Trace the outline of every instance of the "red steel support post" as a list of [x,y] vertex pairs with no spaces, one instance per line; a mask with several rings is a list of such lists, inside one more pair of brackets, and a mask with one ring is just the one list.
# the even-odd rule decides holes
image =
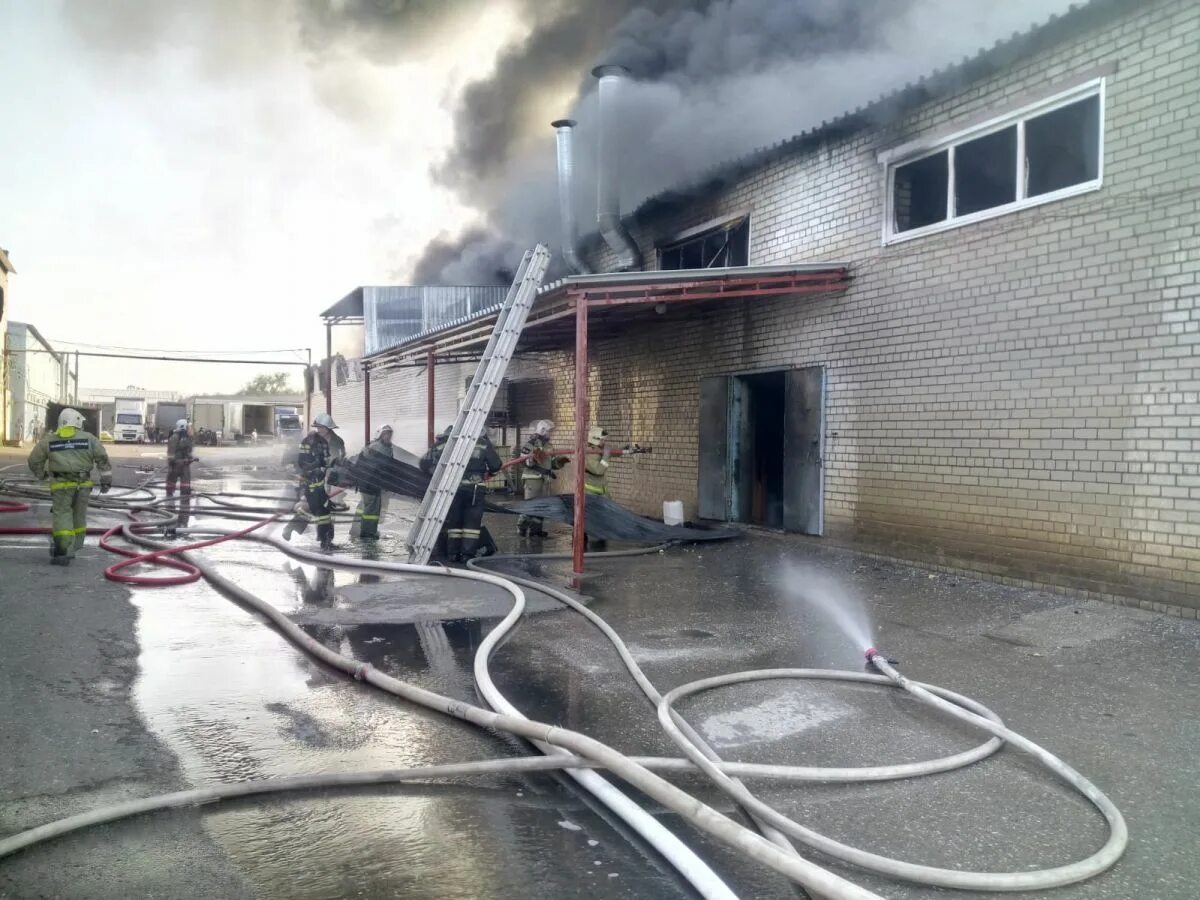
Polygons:
[[371,443],[371,402],[370,379],[370,367],[364,360],[363,367],[364,399],[364,448]]
[[427,354],[426,367],[427,391],[427,446],[432,446],[435,441],[435,354],[431,351]]
[[586,462],[588,419],[588,302],[581,297],[575,297],[576,324],[575,355],[575,459],[576,479],[574,497],[574,513],[572,551],[573,555],[573,570],[575,574],[582,574],[584,566],[586,516],[585,466]]
[[332,359],[332,324],[326,324],[326,353],[327,385],[325,403],[325,412],[332,416],[332,393],[334,378]]

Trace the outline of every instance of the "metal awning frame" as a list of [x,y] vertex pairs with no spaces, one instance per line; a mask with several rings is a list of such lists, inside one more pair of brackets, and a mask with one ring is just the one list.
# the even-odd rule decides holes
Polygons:
[[[836,292],[845,288],[851,280],[847,265],[835,264],[818,266],[780,267],[744,267],[723,270],[623,273],[569,277],[544,288],[521,333],[538,335],[538,330],[560,322],[561,334],[552,334],[543,351],[573,349],[575,366],[575,460],[584,460],[588,451],[587,434],[589,428],[588,365],[589,316],[604,318],[607,311],[642,305],[662,306],[692,302],[705,303],[726,299],[747,299]],[[365,440],[370,438],[370,375],[396,369],[422,367],[426,369],[427,439],[431,445],[434,439],[435,373],[437,363],[478,360],[494,329],[498,310],[492,309],[471,318],[414,338],[364,359]],[[575,485],[572,554],[574,573],[581,575],[584,567],[586,508],[585,479],[577,476]],[[348,317],[326,317],[327,337],[333,324],[343,324]]]
[[[565,279],[547,287],[525,325],[525,333],[535,333],[541,327],[574,317],[577,305],[583,303],[603,317],[604,308],[825,293],[844,289],[850,278],[847,265],[838,264],[820,268],[748,267],[744,269],[714,270],[707,278],[694,272],[648,273],[619,273],[607,276],[587,276]],[[373,355],[367,360],[376,372],[424,364],[432,352],[437,362],[463,362],[477,359],[494,327],[495,313],[491,310],[471,319],[421,336]],[[574,335],[566,328],[554,346],[538,347],[540,351],[565,350],[574,347]],[[621,275],[637,275],[637,279],[617,277]]]

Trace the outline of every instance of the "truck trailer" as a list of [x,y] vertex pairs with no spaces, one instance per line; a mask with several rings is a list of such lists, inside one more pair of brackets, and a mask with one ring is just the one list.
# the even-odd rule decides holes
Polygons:
[[176,422],[182,419],[188,419],[186,403],[178,402],[159,401],[155,410],[153,424],[162,433],[167,434],[174,430]]

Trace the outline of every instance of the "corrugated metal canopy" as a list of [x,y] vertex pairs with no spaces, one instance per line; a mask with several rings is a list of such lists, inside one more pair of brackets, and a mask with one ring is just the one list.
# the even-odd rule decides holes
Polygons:
[[[685,304],[690,311],[732,299],[824,293],[841,290],[849,282],[849,266],[845,262],[783,266],[753,266],[717,269],[610,273],[574,276],[543,286],[524,329],[516,352],[537,352],[574,347],[576,302],[589,304],[589,333],[598,340],[621,335],[633,322],[659,319],[655,306]],[[422,364],[431,353],[440,360],[476,359],[494,328],[499,305],[482,312],[416,335],[392,348],[367,356],[373,369]]]

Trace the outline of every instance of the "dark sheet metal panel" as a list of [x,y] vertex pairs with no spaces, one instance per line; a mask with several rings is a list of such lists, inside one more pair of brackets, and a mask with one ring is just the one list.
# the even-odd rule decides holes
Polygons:
[[702,378],[700,386],[698,474],[698,504],[700,518],[723,521],[728,518],[727,495],[729,377],[725,376]]
[[824,367],[811,367],[789,371],[787,375],[784,461],[784,529],[818,536],[823,533],[823,443]]

